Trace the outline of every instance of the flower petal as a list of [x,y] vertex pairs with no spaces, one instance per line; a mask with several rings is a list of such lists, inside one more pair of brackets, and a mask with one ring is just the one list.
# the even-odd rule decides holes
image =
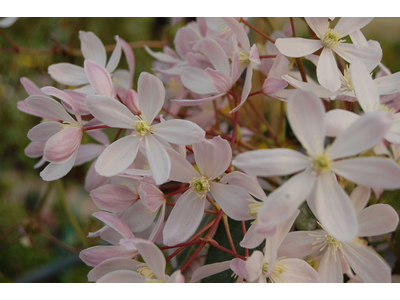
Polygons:
[[136,238],[133,242],[138,250],[138,251],[146,263],[150,268],[156,276],[158,280],[162,280],[165,281],[165,269],[166,263],[165,258],[161,250],[153,243],[149,241],[142,239]]
[[146,72],[142,72],[139,77],[138,82],[138,96],[140,109],[142,113],[147,119],[148,123],[151,124],[154,119],[161,109],[164,103],[165,97],[165,89],[161,80],[154,76]]
[[76,159],[77,151],[75,151],[71,158],[67,161],[64,163],[60,164],[50,163],[40,174],[41,178],[45,181],[52,181],[60,178],[66,175],[72,168],[74,164]]
[[330,137],[335,137],[337,136],[359,118],[360,116],[352,112],[346,110],[340,109],[334,109],[329,111],[325,114],[326,128],[326,135]]
[[85,59],[87,59],[91,60],[104,67],[106,63],[106,51],[104,46],[100,39],[92,32],[79,31],[79,38],[81,42],[81,50],[83,55]]
[[65,162],[71,158],[78,149],[81,143],[83,133],[81,128],[71,127],[61,131],[54,135],[48,140],[44,149],[44,159],[50,162],[60,164]]
[[192,188],[190,189],[179,198],[174,207],[166,222],[163,233],[163,241],[165,245],[172,246],[185,241],[194,234],[204,214],[205,202],[206,202],[205,198],[198,198]]
[[327,249],[324,254],[319,265],[318,272],[320,279],[320,283],[343,283],[343,274],[341,260],[338,251],[332,251],[332,252]]
[[157,139],[150,134],[145,136],[146,154],[152,174],[153,178],[157,185],[159,185],[167,181],[171,170],[171,161],[165,148]]
[[281,149],[255,150],[240,154],[233,160],[232,164],[236,167],[248,173],[253,175],[270,177],[275,176],[281,176],[295,173],[305,169],[310,165],[310,161],[308,157],[300,153],[300,152],[289,149],[279,148]]
[[106,260],[94,267],[88,274],[88,281],[96,281],[102,277],[103,276],[114,271],[123,270],[136,271],[141,263],[141,262],[128,258],[122,257],[115,257]]
[[96,246],[84,250],[80,252],[79,256],[81,260],[89,266],[95,266],[110,258],[117,257],[123,257],[132,258],[137,254],[137,250],[129,250],[122,246]]
[[231,261],[227,261],[216,263],[206,265],[198,268],[194,271],[190,281],[190,283],[198,282],[202,279],[210,276],[224,271],[229,269]]
[[276,278],[274,275],[272,278],[274,282],[295,283],[319,283],[319,276],[317,272],[306,262],[300,259],[296,258],[288,258],[278,261],[286,270]]
[[358,45],[346,43],[338,43],[332,48],[337,54],[350,63],[353,63],[353,61],[358,60],[362,61],[367,67],[367,69],[373,69],[381,59],[383,53],[377,49],[367,46]]
[[328,26],[328,18],[326,17],[306,17],[305,19],[307,23],[310,27],[316,34],[319,39],[322,39],[324,36],[326,29],[327,24]]
[[222,183],[228,183],[232,185],[238,186],[242,188],[259,199],[264,200],[268,199],[267,198],[262,188],[256,178],[253,178],[249,175],[241,172],[235,171],[234,171],[222,177],[223,178],[219,181]]
[[249,258],[247,258],[246,263],[247,278],[246,279],[251,282],[254,282],[259,279],[262,275],[262,269],[264,256],[260,251],[256,250],[255,250]]
[[216,92],[206,72],[198,68],[194,67],[186,66],[188,67],[181,67],[181,79],[184,86],[188,89],[195,93],[200,94],[212,94]]
[[108,177],[116,175],[120,173],[129,167],[132,163],[136,157],[140,144],[140,136],[126,136],[109,145],[99,157],[96,163],[95,168],[97,172],[101,175]]
[[171,143],[179,145],[189,145],[201,142],[205,139],[205,131],[196,124],[190,121],[174,119],[175,120],[168,120],[155,125],[151,126],[151,132],[155,135],[166,140]]
[[225,52],[222,48],[215,40],[208,38],[202,40],[202,47],[204,51],[216,70],[223,72],[226,76],[230,77],[229,59],[228,58]]
[[353,32],[362,28],[372,21],[373,17],[362,17],[364,18],[358,17],[341,17],[334,29],[334,31],[338,33],[340,37],[344,37],[348,35]]
[[202,176],[197,172],[197,171],[184,157],[174,150],[170,148],[166,148],[167,151],[171,161],[171,171],[169,177],[170,180],[179,181],[177,182],[189,183],[193,178]]
[[129,228],[124,222],[114,215],[110,213],[104,212],[97,212],[92,215],[112,228],[120,234],[125,238],[129,239],[134,238],[134,236],[132,232]]
[[85,70],[81,67],[68,63],[59,63],[48,66],[48,72],[53,79],[58,82],[65,85],[72,86],[77,86],[89,83]]
[[318,61],[317,70],[317,74],[318,82],[324,87],[333,92],[337,91],[341,87],[341,83],[338,69],[337,64],[332,51],[330,48],[324,47]]
[[358,212],[357,216],[359,225],[359,236],[366,237],[374,236],[388,233],[396,230],[397,226],[399,222],[399,217],[397,213],[390,205],[384,204],[375,204],[364,209]]
[[251,64],[249,64],[246,70],[246,75],[244,84],[242,92],[241,99],[240,103],[232,110],[231,109],[230,113],[234,113],[238,111],[245,103],[251,90],[252,84],[253,68],[252,70]]
[[145,283],[147,279],[147,278],[143,276],[136,272],[127,270],[121,270],[117,271],[111,272],[105,275],[98,280],[97,279],[97,283]]
[[113,86],[110,74],[108,72],[104,67],[93,61],[86,59],[84,63],[84,68],[90,83],[93,88],[97,94],[106,96],[113,97]]
[[137,195],[128,187],[122,184],[108,184],[97,188],[91,191],[90,195],[96,205],[102,210],[106,210],[112,212],[117,212],[122,211],[126,209],[135,203],[138,199]]
[[367,204],[370,198],[371,194],[371,188],[366,186],[358,185],[352,192],[350,195],[350,198],[354,206],[357,213],[361,211]]
[[323,47],[321,40],[315,40],[299,38],[278,38],[275,43],[275,45],[282,54],[289,57],[300,57],[311,54]]
[[[283,256],[291,258],[304,258],[309,255],[315,251],[313,248],[314,247],[313,243],[317,241],[316,238],[316,232],[310,231],[298,231],[294,232],[290,232],[285,238],[281,244],[278,250],[278,258]],[[325,234],[321,235],[324,236]]]
[[115,35],[116,45],[108,62],[106,66],[106,69],[108,73],[112,73],[116,68],[117,67],[121,57],[122,51],[119,37]]
[[33,141],[46,141],[52,137],[54,135],[60,132],[61,128],[60,127],[61,124],[58,122],[49,121],[51,122],[44,122],[39,124],[35,126],[29,130],[27,135],[30,140]]

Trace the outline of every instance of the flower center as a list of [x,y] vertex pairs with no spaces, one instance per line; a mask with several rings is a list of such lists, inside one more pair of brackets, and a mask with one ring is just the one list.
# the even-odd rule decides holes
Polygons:
[[340,37],[338,32],[333,32],[333,30],[332,29],[328,29],[325,33],[323,38],[322,41],[322,42],[324,46],[329,48],[333,46],[338,43],[344,42],[344,40],[339,40]]
[[150,279],[156,279],[156,276],[155,275],[151,270],[146,264],[143,264],[143,267],[138,269],[139,274]]
[[78,128],[82,128],[82,126],[81,125],[77,123],[76,124],[72,124],[69,122],[65,121],[60,125],[61,131],[72,127]]
[[139,115],[141,116],[135,116],[138,120],[133,124],[132,125],[135,129],[137,133],[135,136],[139,134],[139,135],[144,136],[150,133],[151,128],[144,115]]
[[[278,261],[274,264],[272,276],[271,274],[270,278],[275,282],[283,281],[282,280],[280,276],[280,275],[287,271],[287,267],[286,269],[282,264],[281,265]],[[268,273],[268,263],[264,263],[262,269],[262,270],[265,274]]]
[[197,195],[196,198],[204,198],[208,191],[210,191],[211,183],[211,178],[208,178],[204,176],[200,176],[202,177],[194,177],[190,182],[189,180],[190,187],[194,187],[193,188],[191,192],[195,191]]
[[250,61],[250,57],[249,53],[240,51],[239,60],[239,64],[248,64]]
[[381,104],[378,109],[378,111],[385,111],[391,113],[391,114],[395,114],[395,112],[396,112],[394,108],[390,108],[384,104]]
[[251,217],[255,219],[257,218],[259,208],[262,206],[263,202],[260,202],[253,199],[248,198],[247,201],[251,203],[251,204],[248,205],[249,210],[248,210],[247,214]]
[[351,78],[350,73],[348,66],[347,64],[343,75],[339,72],[340,76],[341,84],[341,90],[345,91],[349,91],[353,93],[355,96],[355,92]]
[[312,159],[312,166],[316,172],[322,172],[327,171],[329,170],[331,165],[331,161],[329,157],[327,155],[323,154],[318,156],[317,156]]
[[[320,252],[327,248],[327,252],[328,251],[334,256],[335,262],[337,258],[336,255],[338,248],[340,249],[342,246],[341,242],[336,239],[329,234],[322,236],[317,237],[313,234],[307,234],[312,237],[316,237],[316,240],[312,245],[315,246],[311,249],[314,250],[319,249]],[[327,255],[327,259],[325,261],[326,264],[328,257]]]

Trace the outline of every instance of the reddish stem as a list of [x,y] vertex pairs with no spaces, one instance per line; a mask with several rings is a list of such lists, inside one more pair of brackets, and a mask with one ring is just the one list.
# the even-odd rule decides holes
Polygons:
[[348,102],[348,108],[347,106],[348,111],[351,111],[352,107],[352,102]]
[[185,187],[187,188],[180,189],[176,191],[169,194],[165,195],[165,199],[166,199],[172,196],[177,194],[182,193],[189,189],[191,187]]
[[[241,221],[242,224],[243,236],[245,236],[247,231],[246,228],[245,221]],[[245,250],[245,256],[248,257],[249,257],[249,252],[248,248],[244,248]]]
[[211,241],[210,239],[209,244],[225,252],[230,254],[235,257],[243,260],[246,260],[246,258],[238,254],[233,252],[226,248],[222,246],[221,246],[214,241]]
[[221,219],[223,214],[223,210],[221,209],[218,213],[218,214],[213,224],[213,225],[208,232],[205,237],[205,239],[206,239],[210,238],[212,234],[213,234],[217,227]]
[[203,248],[206,244],[206,243],[207,242],[203,241],[192,255],[184,265],[181,269],[181,272],[183,272],[197,256],[199,253]]
[[105,125],[98,125],[100,126],[95,126],[84,128],[82,129],[85,131],[100,129],[103,129],[110,128],[109,126]]
[[193,148],[189,146],[186,146],[186,149],[193,153],[194,153]]
[[262,94],[264,92],[261,90],[259,91],[257,91],[249,94],[248,97],[250,97],[258,94]]
[[277,55],[260,55],[260,57],[259,55],[260,59],[267,58],[276,58]]
[[240,18],[240,22],[244,23],[246,25],[261,35],[268,40],[273,43],[275,43],[275,40],[274,40],[258,29],[246,21],[242,18]]

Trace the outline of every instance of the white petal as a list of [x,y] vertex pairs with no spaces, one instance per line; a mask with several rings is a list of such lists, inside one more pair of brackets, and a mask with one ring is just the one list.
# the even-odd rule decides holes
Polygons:
[[231,109],[230,113],[234,113],[238,111],[245,103],[251,90],[252,84],[253,69],[251,66],[251,64],[249,64],[246,70],[246,75],[244,84],[242,92],[241,99],[240,103],[232,110]]
[[390,205],[384,204],[375,204],[364,209],[357,214],[358,221],[359,225],[359,236],[366,237],[384,234],[391,232],[395,230],[399,222],[399,217],[397,213]]
[[321,40],[314,40],[299,38],[278,38],[275,43],[275,45],[282,54],[289,57],[300,57],[311,54],[323,47]]
[[312,211],[320,221],[324,227],[324,229],[337,239],[341,241],[350,242],[357,236],[358,230],[358,226],[355,209],[349,197],[339,185],[336,178],[333,173],[327,173],[318,175],[315,193],[312,193],[307,200]]
[[121,270],[117,271],[111,272],[105,275],[98,280],[97,279],[97,283],[145,283],[147,279],[147,278],[143,276],[136,272],[127,270]]
[[210,276],[224,271],[229,269],[231,261],[229,260],[230,261],[225,261],[223,262],[206,265],[198,268],[194,271],[190,281],[192,283],[200,281],[202,279]]
[[326,27],[328,24],[328,18],[324,17],[306,17],[305,19],[307,23],[310,27],[316,34],[319,39],[321,39],[323,38],[325,33]]
[[300,153],[300,152],[289,149],[280,148],[280,149],[257,150],[251,151],[238,155],[232,162],[234,166],[248,173],[253,175],[270,177],[275,176],[281,176],[295,173],[305,169],[310,165],[310,161],[308,157]]
[[306,262],[302,260],[295,258],[290,258],[286,259],[283,259],[278,262],[286,269],[283,273],[278,276],[278,278],[272,277],[275,282],[294,283],[319,283],[319,276],[317,272]]
[[316,97],[312,92],[297,90],[288,98],[287,109],[287,116],[292,129],[296,136],[303,146],[311,156],[322,154],[324,149],[325,131],[325,119],[324,121],[325,110],[321,100]]
[[147,119],[148,123],[151,124],[154,119],[161,109],[164,103],[165,97],[165,89],[161,80],[154,76],[146,72],[142,72],[139,77],[138,82],[138,93],[139,103],[140,109],[142,113]]
[[356,274],[361,278],[363,282],[368,283],[391,283],[391,270],[387,263],[374,251],[369,249],[363,245],[356,245],[352,244],[350,245],[344,245],[342,250],[347,261]]
[[267,198],[264,192],[257,179],[256,178],[252,178],[251,176],[241,172],[235,171],[224,176],[220,181],[222,183],[228,183],[232,185],[238,186],[244,189],[249,193],[262,200],[266,200]]
[[171,162],[169,158],[168,154],[164,146],[155,138],[151,134],[145,135],[146,154],[152,174],[153,178],[157,185],[161,184],[168,180],[171,168]]
[[354,122],[359,118],[359,115],[349,111],[341,109],[334,109],[329,111],[325,114],[326,128],[326,135],[330,137],[335,137],[337,136]]
[[348,180],[360,185],[371,186],[386,189],[396,189],[400,188],[400,168],[392,159],[366,157],[360,157],[358,158],[348,159],[332,163],[332,169],[334,172]]
[[241,43],[244,50],[250,51],[250,44],[249,39],[242,25],[236,19],[232,17],[228,18],[224,17],[226,18],[222,18],[225,24],[232,30],[233,34],[235,34],[239,43]]
[[206,72],[205,71],[195,67],[181,67],[181,79],[184,86],[190,90],[195,93],[202,94],[212,94],[216,92]]
[[380,142],[391,125],[393,121],[393,118],[391,114],[387,112],[376,112],[370,113],[364,115],[359,118],[343,131],[339,134],[331,146],[327,149],[326,154],[333,160],[358,154],[375,146]]
[[68,63],[58,63],[49,66],[48,72],[53,79],[58,82],[65,85],[77,86],[89,83],[86,73],[83,67],[78,66]]
[[171,170],[170,174],[169,179],[176,181],[185,183],[189,183],[193,178],[202,176],[196,171],[196,170],[184,157],[174,150],[169,148],[166,148],[167,151],[171,161]]
[[131,258],[119,257],[115,257],[106,260],[94,267],[88,274],[88,281],[96,281],[99,279],[103,276],[114,271],[123,270],[125,270],[136,271],[141,263],[135,260],[129,259]]
[[134,136],[126,136],[109,145],[99,157],[95,166],[96,171],[101,175],[108,177],[116,175],[120,173],[129,167],[132,163],[136,157],[137,153],[139,149],[140,141],[140,136],[132,137]]
[[113,85],[110,74],[108,72],[104,67],[93,61],[86,59],[84,62],[84,68],[87,76],[91,85],[96,93],[100,95],[105,95],[111,97],[113,96]]
[[46,181],[52,181],[60,178],[66,175],[72,168],[76,159],[77,151],[75,151],[73,156],[66,162],[61,164],[57,164],[51,163],[40,173],[41,178]]
[[350,195],[350,198],[354,206],[357,213],[361,211],[367,204],[370,198],[371,194],[371,188],[366,186],[358,185],[352,192]]
[[260,276],[262,276],[262,269],[264,256],[263,255],[260,251],[256,250],[252,254],[246,261],[246,269],[248,277],[246,278],[251,282],[253,282],[259,279]]
[[373,17],[366,17],[362,18],[358,17],[341,17],[340,19],[333,30],[334,31],[338,33],[340,37],[342,37],[346,36],[351,33],[362,28],[372,21]]
[[202,40],[202,46],[204,51],[216,70],[221,71],[226,75],[230,77],[229,61],[227,56],[222,48],[215,40],[206,38]]
[[324,47],[320,56],[317,67],[317,74],[318,82],[324,87],[333,92],[337,91],[340,88],[341,84],[338,67],[332,51],[330,48]]
[[205,202],[206,202],[205,198],[196,198],[196,193],[193,189],[189,189],[179,198],[171,212],[165,225],[163,233],[163,240],[165,245],[172,246],[184,242],[194,234],[204,214]]
[[283,241],[278,250],[278,258],[283,256],[291,258],[291,257],[296,258],[304,258],[309,255],[315,251],[313,248],[314,247],[313,243],[317,241],[315,236],[317,232],[309,231],[298,231],[294,232],[290,232]]
[[231,218],[235,220],[246,220],[253,219],[247,214],[249,201],[245,199],[251,199],[251,196],[243,189],[237,186],[218,183],[212,182],[210,192],[214,199],[225,213]]
[[110,73],[112,73],[116,68],[117,67],[121,57],[122,51],[120,50],[122,50],[119,37],[115,35],[116,45],[108,62],[106,66],[106,70]]
[[302,90],[309,90],[313,92],[317,97],[324,98],[329,98],[341,92],[341,91],[336,92],[332,92],[329,90],[318,84],[316,84],[305,82],[300,81],[288,75],[283,75],[282,78],[286,80],[292,86]]
[[381,59],[383,53],[377,49],[367,46],[358,45],[346,43],[338,43],[332,48],[337,54],[350,63],[353,63],[353,61],[358,60],[362,61],[367,67],[367,69],[371,70],[375,68],[375,67]]
[[100,65],[104,67],[106,63],[106,51],[104,46],[100,39],[92,32],[79,31],[79,37],[81,41],[81,50],[83,55],[85,59],[89,59],[94,61]]
[[158,280],[165,280],[165,267],[166,265],[165,258],[161,250],[153,243],[149,241],[142,239],[134,239],[133,242],[138,250],[138,251],[146,263],[156,276]]
[[110,213],[104,212],[98,212],[93,214],[94,218],[95,217],[109,226],[120,234],[125,238],[130,239],[130,238],[134,238],[134,236],[132,232],[129,228],[124,222],[114,215]]
[[265,239],[265,235],[259,234],[256,231],[256,227],[253,223],[247,231],[246,234],[240,244],[241,247],[246,248],[252,249],[260,245]]
[[35,126],[29,130],[27,135],[30,140],[33,141],[46,141],[56,134],[61,131],[60,125],[62,125],[58,122],[49,121],[51,122],[47,122],[41,123]]
[[204,130],[200,128],[197,124],[186,120],[168,120],[164,122],[151,126],[151,132],[156,135],[166,140],[171,143],[179,145],[189,145],[200,142],[204,140],[205,134]]
[[390,75],[382,77],[380,77],[374,80],[374,82],[378,91],[379,95],[387,95],[394,94],[400,92],[400,72],[397,72],[397,73]]
[[330,249],[326,249],[324,254],[319,265],[318,272],[320,279],[320,283],[343,283],[343,275],[342,266],[338,251],[331,252]]

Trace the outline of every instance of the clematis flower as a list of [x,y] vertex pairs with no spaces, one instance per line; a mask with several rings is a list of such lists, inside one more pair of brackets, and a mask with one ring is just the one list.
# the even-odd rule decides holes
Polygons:
[[169,157],[163,145],[159,140],[181,145],[187,145],[200,142],[204,139],[205,133],[199,126],[191,122],[184,120],[169,120],[153,125],[151,124],[163,105],[165,96],[165,90],[161,81],[150,73],[142,72],[138,81],[138,100],[141,112],[141,115],[135,115],[125,106],[115,99],[101,95],[90,96],[86,97],[86,103],[91,113],[99,120],[110,127],[134,129],[134,134],[129,135],[120,139],[108,146],[98,159],[95,167],[97,172],[101,175],[109,177],[116,175],[122,172],[130,166],[136,157],[141,142],[143,139],[146,146],[146,152],[150,167],[154,179],[157,184],[162,184],[167,180],[170,172],[171,164]]
[[325,131],[324,108],[320,100],[310,92],[296,90],[288,100],[287,113],[289,122],[296,136],[306,150],[307,155],[288,149],[255,150],[240,154],[233,160],[233,165],[252,175],[272,177],[287,175],[301,171],[271,193],[258,212],[258,227],[262,230],[271,229],[287,219],[297,207],[315,191],[317,204],[313,206],[327,230],[335,237],[341,240],[350,241],[354,239],[357,233],[356,214],[348,196],[338,184],[335,173],[350,181],[361,185],[378,187],[388,189],[395,189],[400,187],[400,169],[391,159],[364,157],[343,159],[371,148],[377,144],[386,133],[392,121],[392,115],[387,112],[377,112],[364,115],[350,126],[337,137],[331,146],[324,149]]
[[155,245],[153,243],[143,239],[136,238],[131,241],[137,249],[139,253],[144,259],[145,263],[141,263],[136,261],[120,258],[107,260],[97,266],[89,272],[88,277],[89,281],[95,281],[98,283],[160,283],[164,282],[171,283],[184,283],[184,278],[179,270],[175,271],[171,276],[165,274],[166,261],[162,251]]
[[322,256],[318,269],[319,274],[322,282],[343,282],[343,273],[347,273],[349,277],[353,277],[349,266],[352,268],[360,279],[365,282],[391,282],[390,268],[384,260],[371,248],[367,246],[367,242],[361,237],[367,237],[379,235],[394,231],[398,225],[399,219],[397,212],[389,205],[385,204],[377,204],[364,208],[369,199],[370,193],[370,189],[359,185],[351,194],[352,202],[357,212],[358,231],[357,238],[351,242],[347,242],[334,238],[330,233],[325,230],[293,232],[289,233],[283,242],[278,254],[288,257],[295,257],[302,258],[315,255]]
[[333,30],[330,28],[328,18],[305,18],[306,22],[315,33],[319,40],[314,40],[299,38],[281,38],[277,39],[275,44],[281,53],[290,57],[300,57],[311,54],[322,48],[321,54],[319,58],[317,69],[317,75],[319,83],[324,87],[333,92],[337,91],[341,85],[339,73],[333,53],[334,52],[351,64],[355,59],[361,60],[366,62],[379,60],[381,53],[377,50],[371,47],[346,43],[340,39],[367,25],[373,18],[341,18]]
[[188,239],[196,230],[204,214],[207,193],[210,192],[214,199],[225,213],[231,218],[235,220],[247,220],[252,218],[247,214],[247,210],[248,203],[246,199],[250,196],[245,190],[237,186],[213,182],[216,178],[224,173],[230,165],[231,159],[231,149],[228,142],[217,135],[212,140],[192,145],[196,162],[200,172],[197,171],[191,164],[175,151],[171,149],[167,149],[169,155],[172,163],[171,173],[169,179],[190,184],[190,188],[179,198],[167,220],[163,232],[164,244],[168,246],[175,245]]

